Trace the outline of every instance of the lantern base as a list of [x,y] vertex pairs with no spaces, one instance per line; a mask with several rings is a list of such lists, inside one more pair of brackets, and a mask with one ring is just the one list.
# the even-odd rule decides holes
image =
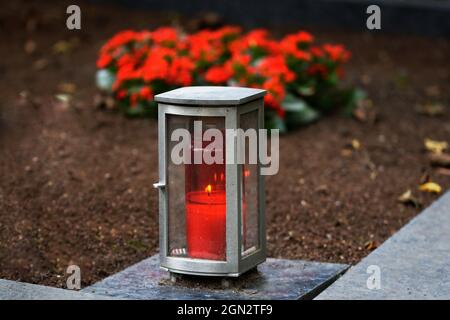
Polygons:
[[254,270],[257,270],[257,266],[253,266],[253,267],[247,270],[240,273],[212,273],[189,271],[172,269],[160,266],[160,269],[169,272],[171,278],[176,278],[184,275],[191,276],[197,276],[218,277],[225,277],[236,278],[246,273],[251,272]]
[[237,265],[230,262],[198,259],[174,257],[160,257],[160,268],[171,273],[196,276],[213,277],[222,277],[237,278],[245,273],[266,261],[266,257],[263,251],[259,250],[241,260],[239,264]]
[[210,272],[212,273],[200,272],[190,271],[171,269],[160,266],[161,271],[162,270],[170,273],[170,278],[184,275],[195,276],[217,277],[230,277],[234,278],[238,277],[244,273],[216,273]]
[[254,269],[257,269],[257,266],[262,263],[265,262],[265,259],[255,264],[251,265],[250,265],[246,268],[241,270],[241,272],[232,273],[222,272],[204,272],[192,270],[185,269],[183,270],[164,266],[160,266],[160,269],[165,271],[168,272],[175,277],[178,275],[199,276],[214,277],[225,277],[236,278]]

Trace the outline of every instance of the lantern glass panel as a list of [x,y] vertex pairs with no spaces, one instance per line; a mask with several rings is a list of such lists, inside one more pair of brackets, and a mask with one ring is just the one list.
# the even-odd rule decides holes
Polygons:
[[[168,256],[185,257],[196,259],[219,260],[226,261],[226,181],[224,160],[220,163],[210,163],[204,160],[209,156],[213,160],[218,152],[225,158],[225,117],[203,117],[167,115],[168,159],[167,175],[168,187]],[[181,164],[174,163],[171,154],[180,141],[171,141],[173,131],[181,128],[186,129],[190,134],[189,148],[186,154],[182,153],[186,161]],[[202,137],[207,129],[217,129],[216,132],[221,132],[222,148],[209,149],[210,141],[203,141]],[[194,130],[196,121],[201,121],[201,130]],[[179,155],[180,149],[176,148],[174,156]]]
[[[243,231],[242,238],[242,253],[244,256],[256,251],[259,247],[259,237],[258,192],[258,167],[256,158],[251,159],[250,154],[250,148],[255,147],[254,151],[257,151],[258,142],[257,130],[251,130],[245,137],[245,145],[244,149],[245,157],[245,162],[242,166],[242,194],[241,201],[242,231]],[[248,129],[258,129],[258,111],[252,111],[241,115],[240,122],[240,126],[246,133]],[[257,153],[253,155],[257,157]]]

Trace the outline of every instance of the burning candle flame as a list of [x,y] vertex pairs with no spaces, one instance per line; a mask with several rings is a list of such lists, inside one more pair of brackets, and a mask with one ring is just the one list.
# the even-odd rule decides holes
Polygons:
[[207,194],[210,195],[212,191],[212,187],[209,183],[205,188],[205,192],[209,193]]

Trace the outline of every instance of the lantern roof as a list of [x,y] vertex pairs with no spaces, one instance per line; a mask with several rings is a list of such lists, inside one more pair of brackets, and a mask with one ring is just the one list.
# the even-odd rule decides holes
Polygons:
[[155,96],[155,101],[163,103],[183,105],[217,106],[232,105],[237,106],[262,97],[266,94],[266,90],[251,88],[237,87],[215,86],[188,86],[162,93]]

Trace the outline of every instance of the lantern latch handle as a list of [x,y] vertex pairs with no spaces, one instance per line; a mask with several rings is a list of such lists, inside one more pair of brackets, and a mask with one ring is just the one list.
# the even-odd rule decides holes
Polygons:
[[156,182],[158,183],[154,183],[153,186],[155,188],[160,189],[165,188],[166,184],[165,186],[165,183],[161,182]]

